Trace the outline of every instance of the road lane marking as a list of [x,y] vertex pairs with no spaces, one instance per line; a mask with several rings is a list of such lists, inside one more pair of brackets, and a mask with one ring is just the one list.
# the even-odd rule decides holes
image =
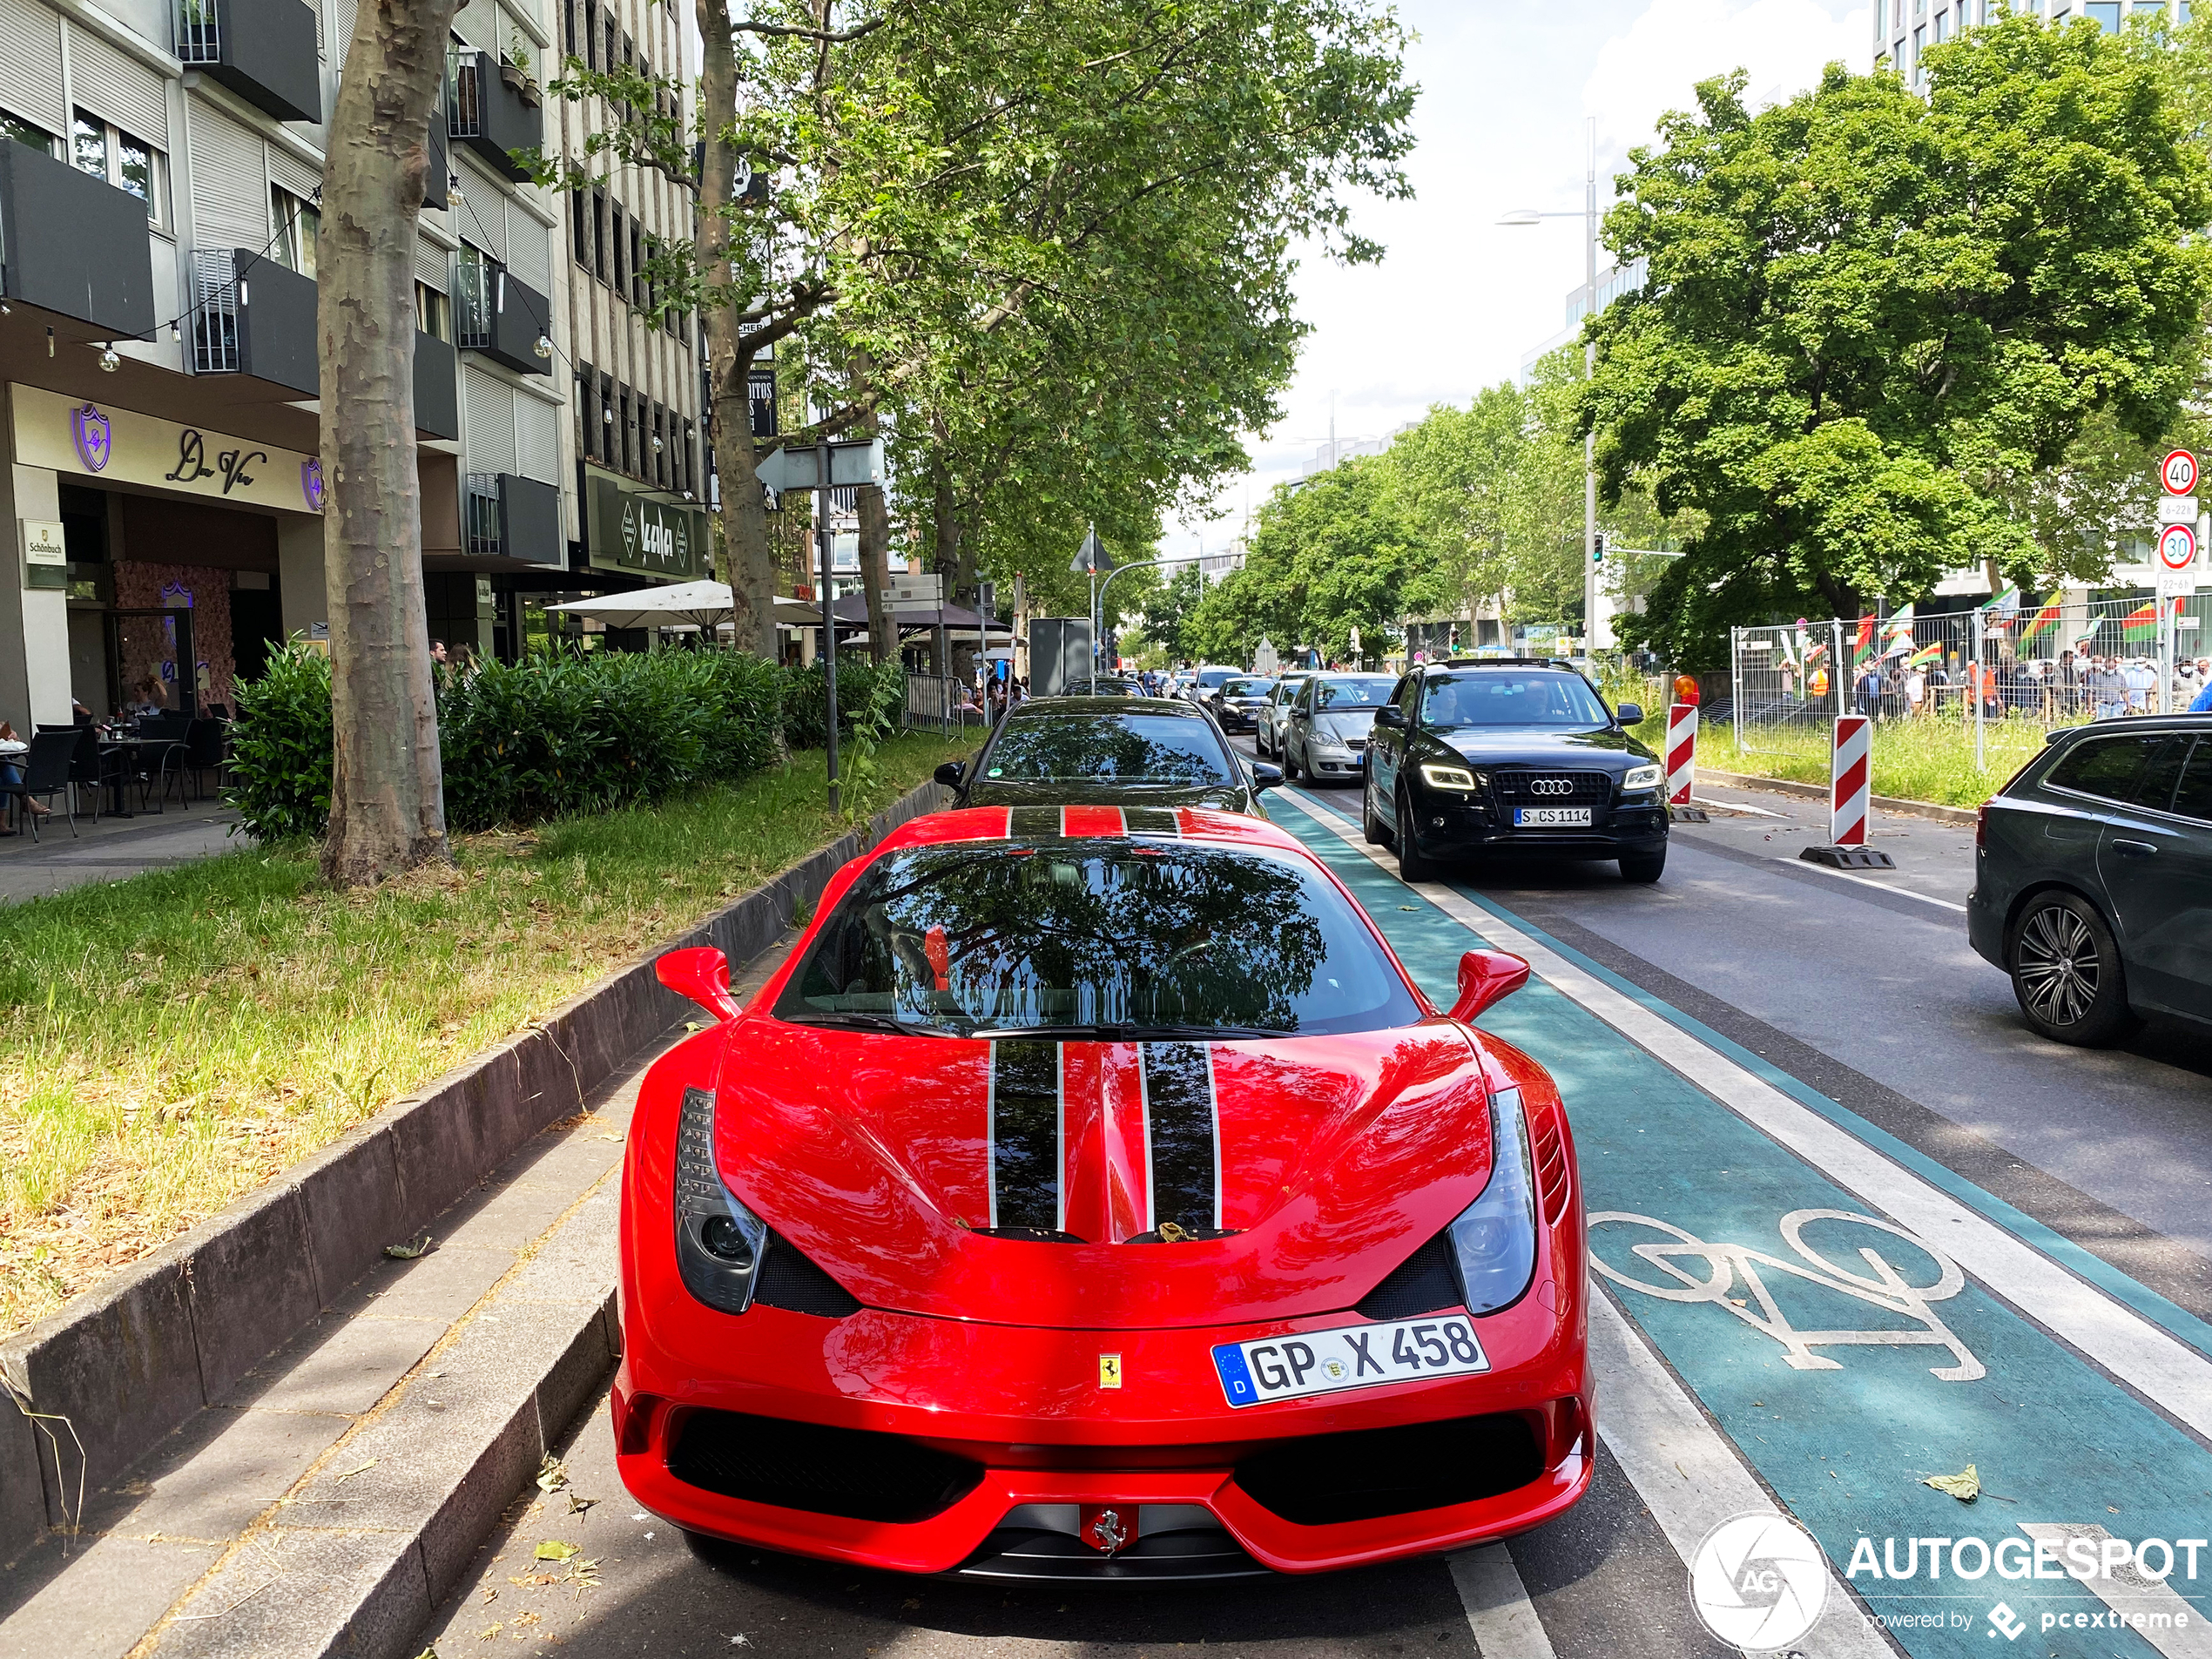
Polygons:
[[[2060,1563],[2167,1659],[2212,1659],[2212,1625],[2164,1580],[2154,1580],[2130,1564],[2117,1565],[2110,1574],[2077,1572],[2060,1554]],[[2101,1543],[2113,1535],[2103,1527],[2096,1524],[2022,1523],[2020,1532],[2062,1550],[2067,1541],[2079,1536]]]
[[[1439,882],[1407,885],[1471,933],[1527,959],[1537,976],[1788,1150],[1919,1236],[1931,1238],[1976,1278],[2202,1437],[2212,1440],[2212,1362],[1965,1204],[1621,992],[1602,982],[1522,931]],[[1300,795],[1293,804],[1396,880],[1385,850],[1366,845],[1358,826]]]
[[1743,803],[1726,801],[1692,795],[1694,804],[1730,812],[1737,812],[1777,819],[1787,819],[1789,815]]
[[[1868,878],[1855,875],[1807,860],[1786,860],[1777,859],[1776,862],[1795,868],[1800,867],[1876,890],[1912,898],[1963,914],[1967,913],[1967,906],[1898,886],[1894,886]],[[1694,845],[1695,838],[1689,838]]]
[[1501,1542],[1457,1553],[1447,1558],[1453,1581],[1460,1598],[1481,1659],[1556,1659],[1554,1650],[1527,1593],[1525,1586],[1506,1546]]
[[[1590,1359],[1602,1384],[1596,1414],[1600,1434],[1686,1568],[1707,1533],[1733,1514],[1783,1512],[1733,1447],[1595,1281],[1588,1294]],[[1831,1565],[1830,1593],[1821,1622],[1801,1646],[1811,1659],[1887,1659],[1892,1649],[1865,1621]]]

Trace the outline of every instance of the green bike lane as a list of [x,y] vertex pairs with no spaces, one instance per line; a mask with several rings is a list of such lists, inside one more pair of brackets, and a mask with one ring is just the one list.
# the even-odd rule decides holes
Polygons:
[[[1907,1653],[1927,1656],[2013,1651],[2063,1656],[2212,1655],[2212,1330],[2032,1222],[1462,886],[1408,887],[1375,861],[1342,817],[1282,796],[1276,819],[1337,871],[1433,997],[1451,1001],[1460,954],[1485,944],[1530,954],[1542,976],[1485,1015],[1482,1025],[1534,1056],[1558,1081],[1575,1131],[1595,1259],[1608,1292],[1776,1499],[1818,1539],[1833,1568]],[[1972,1465],[1983,1490],[1968,1504],[1923,1483]],[[2113,1573],[2084,1583],[2067,1572],[2066,1546],[2114,1561]],[[2106,1540],[2154,1544],[2139,1570]]]

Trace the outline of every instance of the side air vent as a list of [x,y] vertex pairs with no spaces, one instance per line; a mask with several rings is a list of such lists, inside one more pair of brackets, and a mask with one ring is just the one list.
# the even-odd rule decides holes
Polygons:
[[894,1434],[828,1426],[735,1413],[698,1410],[685,1419],[667,1464],[671,1475],[688,1485],[720,1494],[812,1513],[888,1523],[913,1523],[941,1514],[975,1488],[984,1472],[980,1465]]
[[1547,1116],[1535,1126],[1534,1150],[1537,1178],[1546,1223],[1555,1225],[1564,1214],[1568,1197],[1569,1181],[1561,1137],[1554,1120]]
[[862,1305],[818,1264],[781,1235],[770,1231],[753,1296],[754,1303],[831,1318],[842,1318],[860,1311]]
[[1313,1526],[1374,1519],[1460,1504],[1503,1494],[1539,1478],[1543,1467],[1540,1447],[1527,1419],[1517,1413],[1496,1414],[1284,1440],[1247,1458],[1237,1467],[1236,1481],[1258,1504],[1293,1524]]
[[1453,1267],[1448,1231],[1437,1234],[1394,1270],[1358,1304],[1355,1311],[1372,1321],[1388,1321],[1464,1305],[1462,1292]]

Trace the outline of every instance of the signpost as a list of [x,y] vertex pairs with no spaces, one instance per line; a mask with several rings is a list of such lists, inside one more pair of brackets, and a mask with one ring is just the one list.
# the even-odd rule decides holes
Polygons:
[[2198,479],[2197,458],[2187,449],[2174,449],[2162,459],[2160,477],[2166,494],[2159,505],[2155,590],[2160,605],[2159,657],[2161,678],[2158,707],[2163,711],[2173,696],[2177,604],[2169,603],[2195,593],[2196,583],[2195,567],[2198,552],[2199,504],[2194,494]]
[[1109,575],[1116,568],[1097,537],[1093,524],[1088,526],[1085,537],[1069,567],[1071,573],[1086,573],[1090,577],[1090,604],[1089,617],[1092,627],[1093,657],[1089,678],[1089,690],[1095,695],[1097,644],[1101,635],[1098,600],[1098,579],[1103,575]]
[[827,530],[831,491],[834,487],[883,483],[885,475],[883,444],[880,439],[822,444],[806,449],[781,448],[763,459],[755,469],[759,482],[779,493],[788,489],[812,488],[817,491],[815,532],[820,563],[820,585],[826,687],[826,740],[829,806],[833,815],[841,811],[839,771],[839,717],[837,701],[835,623],[833,608],[833,541]]

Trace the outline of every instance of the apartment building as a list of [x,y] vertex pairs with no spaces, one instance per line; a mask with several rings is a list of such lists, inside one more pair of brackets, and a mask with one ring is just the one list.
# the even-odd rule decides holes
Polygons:
[[[0,583],[0,714],[21,728],[69,719],[72,698],[103,713],[153,679],[171,708],[226,706],[277,639],[326,632],[314,280],[325,126],[355,19],[354,0],[0,0],[0,408],[13,448],[4,479],[18,556],[17,579]],[[567,289],[551,280],[562,204],[523,180],[508,151],[541,142],[545,116],[529,71],[553,47],[551,0],[469,0],[455,26],[416,253],[418,458],[432,635],[484,654],[516,647],[515,595],[567,570],[575,512],[564,500],[567,382],[554,372]]]
[[[679,581],[706,577],[711,569],[705,477],[698,324],[696,315],[673,305],[653,279],[652,261],[663,249],[692,237],[693,192],[663,173],[601,157],[591,164],[600,176],[590,187],[568,193],[566,252],[559,280],[567,325],[561,341],[561,371],[570,388],[575,515],[571,532],[574,568],[614,587],[635,585],[637,578]],[[552,0],[559,10],[563,52],[600,70],[622,65],[691,84],[680,18],[672,8],[640,0]],[[597,98],[559,104],[548,141],[581,164],[589,138],[621,118],[622,111]]]
[[1988,23],[2004,11],[2059,22],[2083,17],[2094,21],[2107,32],[2118,32],[2127,17],[2146,13],[2164,15],[2179,24],[2190,20],[2191,0],[1875,0],[1871,9],[1874,61],[1892,63],[1916,87],[1926,83],[1921,57],[1928,46],[1940,44],[1966,29]]

